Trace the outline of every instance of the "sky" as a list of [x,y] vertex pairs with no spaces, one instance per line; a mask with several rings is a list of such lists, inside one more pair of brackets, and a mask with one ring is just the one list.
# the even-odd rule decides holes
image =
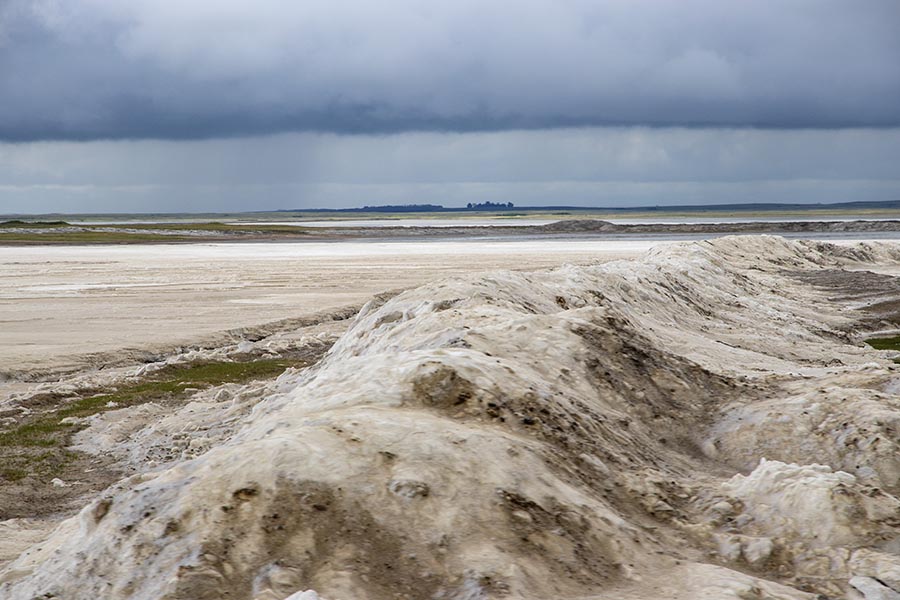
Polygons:
[[743,202],[827,202],[900,199],[900,1],[891,0],[551,0],[422,2],[418,0],[0,0],[0,213],[227,211],[422,203],[456,206],[489,200],[526,205],[630,206]]

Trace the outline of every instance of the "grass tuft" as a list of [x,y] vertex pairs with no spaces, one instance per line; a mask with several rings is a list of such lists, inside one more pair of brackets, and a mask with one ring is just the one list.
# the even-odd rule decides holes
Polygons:
[[894,336],[892,337],[878,337],[865,340],[866,343],[875,349],[882,350],[891,350],[900,351],[900,336]]
[[[216,222],[198,223],[118,224],[85,225],[68,223],[64,221],[31,222],[20,220],[0,221],[0,229],[5,230],[0,237],[0,244],[120,244],[143,243],[166,243],[231,239],[252,239],[259,236],[281,236],[287,239],[295,239],[309,234],[306,228],[297,226],[259,224],[255,225],[236,225]],[[213,234],[209,237],[198,236],[197,231]]]
[[291,367],[308,366],[307,361],[282,359],[266,359],[247,362],[220,362],[198,363],[181,366],[168,366],[152,374],[149,379],[113,390],[68,402],[57,409],[37,413],[25,422],[0,434],[0,477],[9,481],[17,481],[28,475],[50,478],[60,475],[77,455],[66,450],[74,433],[84,428],[85,424],[61,423],[67,417],[84,418],[111,410],[152,402],[182,400],[188,397],[188,389],[201,389],[228,383],[241,383],[255,380],[273,378]]
[[54,228],[68,226],[69,223],[62,221],[26,221],[19,219],[14,219],[0,222],[0,228],[7,229],[23,228],[36,229]]

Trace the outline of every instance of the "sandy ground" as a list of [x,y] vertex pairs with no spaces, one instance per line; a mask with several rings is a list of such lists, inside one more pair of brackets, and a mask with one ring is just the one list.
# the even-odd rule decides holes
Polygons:
[[47,372],[84,367],[84,357],[123,350],[160,349],[190,343],[224,330],[255,325],[362,303],[378,292],[414,287],[435,279],[478,270],[505,269],[536,269],[569,263],[584,264],[634,256],[652,246],[653,242],[599,241],[461,242],[402,243],[220,244],[79,247],[0,247],[0,375]]
[[[840,246],[770,237],[744,236],[655,248],[639,259],[529,273],[501,271],[432,282],[362,311],[319,363],[271,381],[201,391],[181,408],[125,407],[101,414],[77,434],[73,448],[118,462],[135,473],[84,502],[84,509],[45,538],[46,524],[8,520],[0,528],[0,559],[21,555],[0,569],[0,597],[13,600],[38,598],[184,600],[190,598],[432,600],[436,599],[811,600],[818,598],[883,600],[900,594],[900,464],[896,432],[900,426],[900,365],[858,341],[897,316],[883,307],[896,301],[900,283],[868,269],[900,265],[897,244]],[[457,246],[454,261],[478,257]]]

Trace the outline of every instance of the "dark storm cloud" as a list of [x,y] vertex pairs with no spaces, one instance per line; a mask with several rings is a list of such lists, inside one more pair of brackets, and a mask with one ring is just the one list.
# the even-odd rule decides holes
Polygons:
[[900,125],[900,6],[896,0],[799,0],[746,2],[713,0],[597,1],[557,0],[422,2],[416,0],[246,1],[224,0],[9,0],[0,8],[0,140],[164,138],[173,139],[229,137],[291,131],[382,133],[417,130],[470,131],[610,125],[754,126],[772,128],[886,127]]

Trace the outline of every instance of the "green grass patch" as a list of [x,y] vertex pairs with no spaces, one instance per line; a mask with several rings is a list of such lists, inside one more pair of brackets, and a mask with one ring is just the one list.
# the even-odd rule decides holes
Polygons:
[[[198,223],[118,224],[88,225],[70,224],[63,221],[51,222],[30,222],[16,220],[0,223],[0,229],[5,230],[0,236],[0,244],[117,244],[191,242],[259,236],[282,236],[288,238],[310,235],[308,228],[284,225],[234,225],[216,222]],[[78,227],[82,230],[55,230],[64,227]],[[198,235],[198,231],[213,235],[208,236]],[[20,229],[29,229],[32,231],[16,231]]]
[[0,456],[2,456],[3,466],[0,470],[0,480],[5,480],[11,482],[17,482],[29,476],[47,480],[63,475],[67,466],[71,465],[78,455],[74,452],[63,449],[57,449],[50,451],[40,449],[26,448],[14,453],[0,451]]
[[875,349],[880,350],[891,350],[900,351],[900,336],[895,336],[891,337],[884,337],[870,338],[863,341]]
[[21,228],[38,229],[55,228],[69,226],[69,223],[62,221],[26,221],[17,219],[0,222],[0,228],[5,229],[14,229]]
[[21,479],[25,473],[48,478],[58,476],[76,455],[65,449],[74,433],[83,428],[83,424],[62,424],[62,420],[71,417],[82,418],[112,410],[152,402],[186,400],[190,389],[201,389],[228,383],[239,383],[276,377],[290,367],[308,366],[308,361],[285,359],[267,359],[245,362],[216,362],[164,367],[143,381],[75,400],[63,404],[57,410],[40,412],[12,429],[0,433],[0,477],[10,481]]
[[119,244],[159,242],[198,241],[198,236],[180,235],[170,235],[147,233],[133,233],[114,231],[70,231],[52,232],[45,233],[29,232],[0,234],[0,244],[7,243],[63,244]]
[[3,467],[0,471],[0,477],[13,482],[23,479],[28,475],[28,471],[24,469],[15,467]]
[[[885,350],[900,351],[900,336],[893,336],[891,337],[881,337],[871,338],[864,340],[866,344],[877,350]],[[897,364],[900,364],[900,358],[896,358],[892,361]]]

